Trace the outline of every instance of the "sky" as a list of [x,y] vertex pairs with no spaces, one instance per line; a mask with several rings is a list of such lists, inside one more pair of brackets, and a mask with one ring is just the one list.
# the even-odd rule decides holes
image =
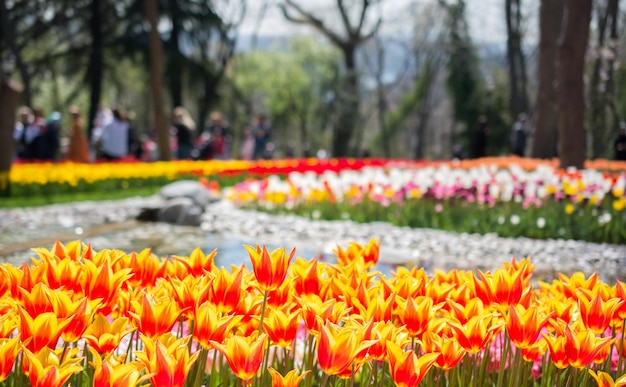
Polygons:
[[[504,19],[503,0],[466,0],[468,21],[472,38],[477,43],[496,43],[503,44],[506,40],[506,32]],[[372,10],[374,14],[381,13],[385,22],[383,30],[393,34],[393,28],[411,28],[411,21],[407,20],[407,14],[406,10],[409,4],[415,2],[423,4],[436,2],[434,0],[383,0],[380,10],[377,5]],[[275,4],[280,0],[270,0],[271,5],[268,9],[259,30],[259,35],[266,36],[299,33],[309,33],[313,30],[309,27],[297,26],[287,21]],[[256,29],[257,21],[264,1],[260,0],[248,1],[246,18],[240,31],[244,35],[252,34]],[[333,15],[336,11],[333,0],[299,0],[299,4],[317,14],[324,14]],[[530,10],[529,15],[534,11]]]

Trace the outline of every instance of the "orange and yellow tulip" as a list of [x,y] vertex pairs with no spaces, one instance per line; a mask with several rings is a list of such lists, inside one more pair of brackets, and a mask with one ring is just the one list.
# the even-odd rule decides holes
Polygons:
[[339,245],[334,251],[337,256],[339,266],[348,266],[354,262],[362,260],[365,265],[365,268],[370,268],[376,265],[379,258],[380,243],[377,239],[373,238],[368,241],[367,245],[363,246],[362,244],[353,242],[349,244],[348,248],[344,251]]
[[25,343],[26,348],[33,352],[37,353],[45,347],[52,349],[56,347],[59,338],[64,330],[71,322],[73,318],[59,319],[53,312],[48,312],[37,315],[34,319],[27,313],[23,310],[19,308],[20,324],[20,333],[22,341]]
[[171,300],[163,298],[159,300],[155,300],[147,294],[143,295],[141,304],[135,301],[131,301],[134,311],[129,313],[137,330],[144,335],[149,337],[154,338],[171,331],[181,312],[177,304]]
[[597,387],[626,387],[626,374],[620,377],[614,381],[611,375],[605,372],[599,371],[597,373],[590,369],[588,371],[589,373],[597,383]]
[[60,387],[64,385],[71,376],[75,373],[83,370],[83,366],[79,365],[83,358],[74,358],[77,349],[71,350],[64,355],[63,362],[59,361],[62,349],[54,350],[44,346],[36,355],[27,349],[24,349],[24,361],[23,366],[25,374],[28,376],[31,387]]
[[522,305],[509,305],[509,312],[506,318],[506,327],[509,337],[518,348],[523,349],[531,346],[537,341],[540,336],[541,330],[548,324],[551,315],[540,317],[538,308],[534,306],[526,310]]
[[11,372],[13,368],[14,363],[20,350],[20,344],[19,337],[11,339],[0,338],[0,382],[4,381],[8,377]]
[[343,376],[344,373],[349,372],[356,358],[360,356],[368,350],[375,343],[372,341],[366,341],[362,340],[363,332],[359,332],[355,326],[348,326],[340,327],[332,323],[328,323],[321,326],[317,346],[318,363],[320,367],[326,374]]
[[392,378],[397,387],[415,387],[419,385],[432,365],[435,363],[436,359],[440,356],[439,353],[428,353],[418,358],[414,351],[403,351],[400,346],[390,341],[387,346],[389,364],[391,371]]
[[399,302],[398,312],[397,316],[399,320],[406,328],[411,335],[419,338],[422,333],[426,331],[430,320],[434,318],[435,311],[442,307],[439,305],[433,305],[433,300],[429,297],[416,297],[418,298],[409,297],[406,301],[406,303]]
[[272,343],[280,347],[287,348],[291,347],[298,331],[300,321],[299,316],[300,312],[296,311],[291,313],[287,313],[282,310],[274,308],[270,308],[268,313],[264,321],[263,330],[269,337]]
[[466,353],[465,349],[461,346],[455,338],[446,336],[442,337],[432,332],[426,331],[422,337],[422,347],[425,353],[439,353],[440,355],[436,360],[435,365],[443,369],[448,370],[453,368],[462,360]]
[[204,303],[197,308],[195,315],[195,323],[193,333],[193,335],[200,345],[206,349],[212,349],[210,342],[213,341],[222,343],[233,325],[241,319],[240,316],[221,316],[215,305],[208,303]]
[[595,361],[598,354],[605,349],[605,346],[610,346],[613,340],[612,338],[598,338],[591,329],[583,328],[575,333],[569,325],[559,326],[561,336],[543,335],[546,339],[553,363],[559,368],[564,368],[568,366],[579,368],[583,368]]
[[624,302],[616,298],[613,298],[606,301],[602,300],[600,295],[596,294],[590,301],[583,292],[578,292],[578,305],[581,319],[586,327],[594,331],[595,334],[601,334],[609,327],[615,310]]
[[298,370],[292,370],[288,372],[284,377],[277,371],[270,367],[268,370],[271,376],[272,380],[272,387],[297,387],[307,374],[312,371],[308,370],[298,376]]
[[493,321],[493,317],[489,315],[478,315],[470,318],[467,323],[462,325],[455,322],[449,322],[449,326],[455,331],[458,342],[467,352],[474,354],[484,349],[495,333],[501,328],[502,324],[498,322],[494,323]]
[[185,258],[176,256],[173,257],[176,261],[181,262],[187,269],[187,274],[197,278],[201,277],[207,273],[212,271],[214,260],[217,253],[217,249],[215,249],[209,253],[205,255],[200,248],[195,248],[188,257]]
[[94,369],[93,382],[93,387],[134,387],[150,378],[151,374],[140,376],[144,367],[141,363],[136,362],[124,363],[121,360],[114,357],[108,357],[102,360],[99,354],[91,348],[90,349],[94,362],[90,363]]
[[154,340],[147,336],[141,336],[141,339],[145,345],[145,352],[136,352],[137,358],[145,365],[147,373],[151,375],[149,379],[153,387],[182,387],[185,383],[187,376],[192,365],[197,359],[200,353],[199,351],[190,356],[187,345],[190,336],[176,340],[174,336],[168,333],[164,335],[158,340]]
[[101,355],[106,355],[112,353],[119,345],[123,337],[135,329],[130,327],[128,318],[122,317],[115,318],[112,323],[103,315],[99,313],[95,315],[93,323],[88,327],[83,336],[91,348]]
[[208,300],[217,306],[218,310],[223,313],[228,314],[232,313],[244,293],[242,284],[243,282],[244,267],[243,266],[231,274],[223,267],[218,271],[215,277],[210,283]]
[[236,376],[243,381],[246,382],[253,378],[258,371],[262,363],[265,346],[267,342],[267,335],[262,334],[255,339],[251,337],[233,336],[223,345],[212,340],[211,344],[225,356],[229,364],[231,369]]
[[266,291],[270,291],[275,290],[280,287],[285,279],[289,265],[295,253],[295,248],[287,255],[285,248],[277,248],[270,253],[266,246],[261,247],[258,245],[255,247],[244,245],[249,254],[252,264],[255,276],[261,288]]

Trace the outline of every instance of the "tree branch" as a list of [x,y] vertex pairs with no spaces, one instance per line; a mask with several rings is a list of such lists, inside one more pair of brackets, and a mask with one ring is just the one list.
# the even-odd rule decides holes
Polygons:
[[[306,11],[296,3],[291,0],[286,0],[284,4],[279,4],[285,17],[290,21],[301,24],[309,24],[329,38],[336,46],[343,46],[346,42],[339,36],[324,25],[323,21]],[[296,18],[289,14],[287,10],[287,6],[295,10],[301,17],[301,19]]]
[[[337,0],[337,6],[340,12],[341,18],[343,22],[350,40],[354,38],[354,36],[358,36],[358,31],[354,30],[351,24],[344,5],[344,0]],[[364,1],[367,3],[367,0]]]

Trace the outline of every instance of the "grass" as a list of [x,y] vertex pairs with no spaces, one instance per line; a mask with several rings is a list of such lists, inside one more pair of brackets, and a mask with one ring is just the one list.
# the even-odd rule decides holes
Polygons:
[[116,190],[93,192],[76,192],[54,193],[47,195],[43,195],[27,197],[16,197],[0,198],[0,208],[8,209],[13,208],[32,207],[56,204],[85,201],[98,201],[122,199],[139,196],[147,197],[157,193],[161,187],[136,187],[122,190]]

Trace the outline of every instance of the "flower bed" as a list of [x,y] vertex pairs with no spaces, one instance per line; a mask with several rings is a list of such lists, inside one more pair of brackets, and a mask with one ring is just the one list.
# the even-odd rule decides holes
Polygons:
[[234,160],[222,161],[218,160],[204,161],[176,161],[147,163],[130,160],[110,163],[82,164],[66,163],[22,163],[14,165],[10,173],[10,178],[12,194],[17,197],[27,197],[79,192],[98,192],[147,187],[159,187],[173,181],[187,178],[208,177],[216,181],[231,185],[249,178],[277,174],[285,175],[294,171],[320,173],[327,171],[357,170],[366,166],[381,166],[387,164],[386,160],[372,159],[363,160],[353,159],[334,159],[328,160],[306,159],[294,159],[290,160],[271,160],[249,161]]
[[147,250],[128,254],[118,250],[97,251],[77,241],[64,245],[56,243],[52,250],[36,249],[38,259],[19,268],[0,263],[0,386],[60,386],[69,382],[73,386],[136,386],[148,382],[154,386],[232,386],[242,382],[244,386],[394,386],[574,386],[613,385],[615,377],[626,372],[623,334],[626,318],[626,285],[618,281],[613,285],[603,283],[597,275],[561,275],[551,283],[532,282],[533,266],[529,259],[509,262],[489,273],[454,270],[429,274],[419,268],[399,268],[389,278],[371,269],[378,259],[379,245],[374,239],[366,245],[337,246],[337,264],[304,259],[281,247],[270,252],[264,246],[245,246],[253,271],[242,266],[229,269],[214,267],[215,250],[207,255],[196,249],[187,257],[170,257],[162,261]]
[[530,171],[513,164],[506,168],[484,165],[468,169],[451,167],[447,164],[431,166],[400,165],[396,164],[383,167],[370,167],[355,171],[327,172],[317,175],[309,173],[292,172],[286,179],[275,176],[242,182],[224,191],[224,196],[238,205],[274,212],[292,212],[318,219],[350,219],[363,222],[388,221],[400,226],[429,227],[461,232],[496,233],[502,236],[575,239],[597,242],[626,243],[626,173],[608,173],[591,169],[580,171],[560,171],[541,164]]

